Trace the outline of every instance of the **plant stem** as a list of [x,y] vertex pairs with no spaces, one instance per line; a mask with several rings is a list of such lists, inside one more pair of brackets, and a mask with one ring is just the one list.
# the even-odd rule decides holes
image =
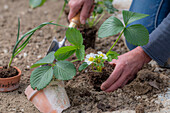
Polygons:
[[10,61],[7,68],[9,69],[13,60],[14,56],[12,54],[12,58],[11,56]]
[[81,61],[78,59],[74,59],[76,60],[69,61],[71,62],[74,63],[72,62]]
[[118,41],[122,35],[125,29],[125,27],[115,42],[111,47],[109,50],[110,51],[111,51]]
[[92,65],[92,71],[94,71],[94,64],[92,63],[91,67]]
[[93,26],[95,26],[103,17],[105,13],[103,13],[100,17],[94,24]]

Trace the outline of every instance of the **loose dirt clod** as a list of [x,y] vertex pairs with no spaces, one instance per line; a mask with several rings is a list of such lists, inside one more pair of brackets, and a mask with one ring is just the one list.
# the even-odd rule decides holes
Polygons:
[[144,106],[143,105],[139,105],[135,108],[135,112],[138,113],[145,113],[144,108]]

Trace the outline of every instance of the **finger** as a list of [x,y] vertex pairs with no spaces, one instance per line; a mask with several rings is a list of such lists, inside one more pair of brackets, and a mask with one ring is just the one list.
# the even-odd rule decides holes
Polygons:
[[128,81],[127,84],[131,83],[135,78],[137,76],[133,75],[135,76],[131,76]]
[[130,72],[127,71],[129,70],[124,70],[124,73],[121,75],[126,75],[126,79],[127,78],[123,83],[121,86],[122,87],[123,87],[127,84],[129,80],[133,79],[133,75],[132,77]]
[[122,89],[128,82],[130,80],[128,79],[126,80],[125,80],[121,86]]
[[[87,19],[90,12],[91,7],[90,4],[91,6],[90,2],[85,2],[82,8],[80,16],[80,20],[81,24],[85,24],[86,19]],[[90,8],[89,9],[89,7],[90,7]]]
[[70,20],[75,16],[76,16],[76,15],[79,11],[81,8],[83,4],[83,3],[76,4],[75,2],[70,3],[69,1],[70,11],[68,17],[69,21]]
[[110,62],[108,63],[112,65],[115,64],[116,64],[117,61],[118,60],[114,59]]
[[122,73],[123,69],[118,66],[120,65],[117,65],[112,73],[106,81],[101,85],[101,89],[104,90],[108,89],[112,84],[114,84],[115,81],[117,81]]
[[93,12],[95,5],[93,5],[89,13],[88,18],[90,17],[92,12]]
[[104,91],[109,92],[111,92],[122,86],[125,81],[126,83],[126,79],[128,82],[127,76],[122,74],[118,80],[107,89]]

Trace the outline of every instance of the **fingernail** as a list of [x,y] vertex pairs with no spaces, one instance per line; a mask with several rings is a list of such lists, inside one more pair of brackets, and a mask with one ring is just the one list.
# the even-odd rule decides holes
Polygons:
[[103,86],[102,85],[101,90],[105,91],[103,90],[105,90],[107,89]]

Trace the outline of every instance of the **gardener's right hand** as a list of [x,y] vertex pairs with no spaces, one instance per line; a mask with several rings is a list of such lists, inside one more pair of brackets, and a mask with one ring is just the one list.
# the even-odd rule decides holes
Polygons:
[[86,19],[88,18],[93,10],[93,2],[95,1],[91,0],[70,0],[69,3],[70,10],[68,18],[70,21],[80,10],[80,20],[81,24],[85,24]]
[[134,78],[136,73],[141,69],[144,64],[149,62],[151,59],[144,51],[140,46],[138,47],[137,47],[131,51],[128,52],[124,54],[119,56],[117,60],[115,59],[111,60],[113,61],[109,64],[116,65],[114,70],[106,81],[101,85],[101,89],[107,92],[110,92],[115,90],[120,87],[123,87],[128,81],[133,79]]

